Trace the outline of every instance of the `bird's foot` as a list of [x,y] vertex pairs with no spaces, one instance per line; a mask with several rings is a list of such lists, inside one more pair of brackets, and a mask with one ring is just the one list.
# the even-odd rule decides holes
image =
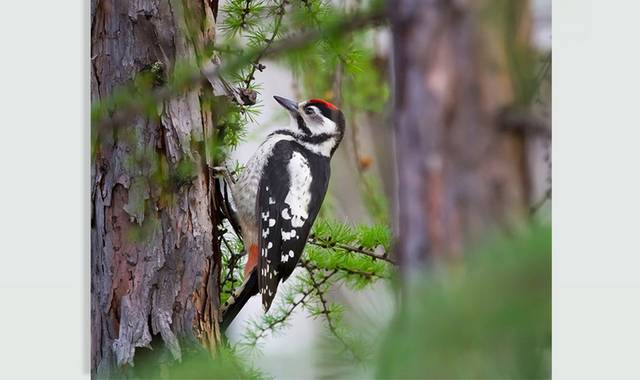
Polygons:
[[229,174],[229,170],[224,166],[215,166],[211,168],[215,176],[222,176],[227,175]]
[[235,183],[235,180],[234,180],[230,171],[227,167],[223,166],[216,166],[211,168],[214,176],[219,178],[223,178],[229,183]]

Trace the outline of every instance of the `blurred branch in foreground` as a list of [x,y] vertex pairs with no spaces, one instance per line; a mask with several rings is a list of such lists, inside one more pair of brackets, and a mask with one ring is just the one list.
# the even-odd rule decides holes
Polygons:
[[329,39],[364,28],[381,24],[386,21],[386,12],[382,10],[375,10],[365,14],[352,14],[320,29],[305,31],[299,34],[273,42],[269,41],[265,47],[257,47],[249,50],[240,56],[226,63],[219,65],[211,63],[202,68],[186,66],[164,86],[154,89],[151,93],[141,96],[133,94],[120,93],[116,97],[101,101],[92,106],[92,124],[99,126],[114,126],[124,122],[136,114],[144,112],[151,105],[156,104],[213,77],[235,71],[249,62],[272,57],[301,48],[321,39]]
[[499,237],[482,248],[466,255],[464,266],[442,271],[431,271],[409,290],[413,301],[392,323],[386,336],[377,366],[377,377],[381,379],[489,378],[532,379],[551,378],[551,230],[550,226],[533,225],[530,229],[510,237]]

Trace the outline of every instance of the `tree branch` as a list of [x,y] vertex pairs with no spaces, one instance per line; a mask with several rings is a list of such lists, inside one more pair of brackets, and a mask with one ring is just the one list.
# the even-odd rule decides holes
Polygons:
[[397,265],[395,261],[385,256],[378,255],[372,251],[362,248],[340,243],[335,243],[327,242],[320,240],[316,238],[309,238],[308,243],[321,247],[326,248],[338,248],[352,252],[366,255],[378,260],[382,260],[392,264]]
[[315,291],[319,298],[322,308],[322,314],[325,315],[330,332],[335,336],[337,340],[341,342],[346,349],[351,352],[358,361],[362,361],[362,360],[353,349],[344,339],[337,331],[335,324],[331,316],[331,312],[328,308],[326,298],[324,297],[324,293],[321,288],[322,284],[317,282],[314,277],[313,270],[303,262],[303,265],[309,274],[312,285]]
[[270,38],[266,40],[266,44],[262,50],[253,61],[251,70],[248,75],[244,80],[245,86],[245,90],[248,90],[254,77],[255,71],[260,65],[260,61],[263,57],[266,51],[270,48],[278,34],[282,21],[285,11],[284,5],[288,2],[285,0],[281,0],[280,4],[277,5],[276,12],[276,19],[274,29]]
[[534,214],[544,205],[546,201],[551,199],[552,192],[551,188],[548,188],[545,193],[543,197],[537,202],[531,206],[529,211],[530,215]]
[[[356,269],[348,268],[340,266],[334,267],[340,271],[345,272],[349,274],[364,277],[368,279],[377,278],[381,279],[385,279],[388,277],[378,275],[378,274],[372,272],[362,271]],[[300,267],[308,267],[312,269],[317,269],[319,270],[324,269],[312,263],[311,261],[301,258],[299,264]]]
[[237,281],[233,278],[233,274],[237,266],[236,266],[241,257],[245,254],[236,254],[230,246],[226,239],[224,238],[224,234],[222,234],[221,239],[224,244],[229,252],[230,252],[230,256],[227,267],[227,273],[225,277],[221,283],[220,288],[223,289],[225,284],[230,280],[232,285]]
[[257,57],[263,58],[272,57],[291,51],[303,48],[316,41],[342,35],[367,27],[382,24],[386,19],[386,10],[377,10],[369,13],[355,14],[348,18],[334,23],[323,30],[315,29],[270,43],[270,46],[266,49],[262,47],[251,49],[224,65],[216,65],[212,63],[203,68],[195,68],[178,79],[174,78],[173,82],[155,89],[151,93],[149,97],[132,95],[123,99],[99,102],[92,109],[92,121],[96,126],[105,127],[113,127],[125,122],[131,117],[144,111],[151,104],[156,104],[168,99],[177,93],[193,87],[200,83],[205,82],[212,77],[216,77],[224,73],[236,70]]
[[[302,293],[302,297],[297,301],[291,304],[289,308],[285,312],[285,313],[278,318],[262,326],[257,326],[257,331],[251,339],[250,345],[255,345],[256,342],[264,337],[267,331],[274,329],[278,325],[284,323],[291,315],[296,308],[300,305],[304,304],[307,298],[312,295],[316,288],[312,287]],[[317,283],[319,287],[320,286],[327,282],[331,277],[337,273],[337,270],[333,270],[324,277],[321,281]]]

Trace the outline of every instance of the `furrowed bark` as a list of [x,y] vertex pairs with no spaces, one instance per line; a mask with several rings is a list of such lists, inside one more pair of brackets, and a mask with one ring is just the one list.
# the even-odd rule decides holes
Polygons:
[[[112,128],[94,130],[95,149],[91,171],[92,188],[91,263],[91,366],[93,375],[108,376],[123,372],[135,363],[136,349],[160,342],[177,361],[190,344],[205,344],[213,353],[220,340],[218,324],[220,257],[218,226],[220,222],[215,180],[209,175],[209,167],[213,165],[207,152],[205,140],[215,129],[210,103],[202,100],[213,94],[211,85],[204,84],[156,105],[146,116],[136,116]],[[188,61],[193,64],[205,45],[213,41],[217,1],[121,0],[92,1],[91,102],[112,96],[118,87],[129,83],[142,72],[151,70],[159,81],[174,69],[177,61]]]
[[528,201],[524,145],[521,136],[505,132],[497,121],[500,110],[514,101],[510,82],[504,60],[504,47],[501,38],[484,25],[480,9],[491,1],[470,2],[435,0],[395,0],[390,5],[393,41],[394,109],[394,133],[397,177],[395,193],[395,210],[396,250],[405,279],[420,270],[430,258],[441,256],[455,256],[461,253],[463,246],[492,228],[525,215]]

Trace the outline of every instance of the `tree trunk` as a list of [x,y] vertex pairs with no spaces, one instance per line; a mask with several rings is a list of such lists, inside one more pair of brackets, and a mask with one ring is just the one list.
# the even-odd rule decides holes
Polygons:
[[[209,84],[183,92],[157,106],[155,111],[145,116],[137,116],[113,128],[93,130],[96,145],[91,170],[91,297],[92,373],[107,376],[123,371],[133,363],[137,347],[150,347],[152,340],[161,342],[174,359],[180,359],[189,343],[200,343],[213,350],[220,339],[218,323],[220,256],[217,226],[220,221],[216,205],[216,188],[208,167],[212,164],[205,152],[205,140],[214,130],[211,107],[202,99],[213,92]],[[112,96],[117,87],[129,83],[141,72],[150,71],[161,81],[165,73],[171,73],[178,61],[196,62],[196,56],[203,53],[205,45],[213,41],[217,1],[121,0],[92,0],[91,98],[93,103]]]
[[390,6],[393,39],[394,107],[394,130],[397,178],[395,196],[395,227],[397,239],[396,251],[405,275],[423,266],[428,258],[445,255],[458,255],[466,244],[491,228],[524,215],[528,204],[526,164],[522,136],[505,132],[497,121],[500,110],[514,101],[504,57],[505,52],[501,37],[485,25],[479,9],[488,2],[396,0]]

